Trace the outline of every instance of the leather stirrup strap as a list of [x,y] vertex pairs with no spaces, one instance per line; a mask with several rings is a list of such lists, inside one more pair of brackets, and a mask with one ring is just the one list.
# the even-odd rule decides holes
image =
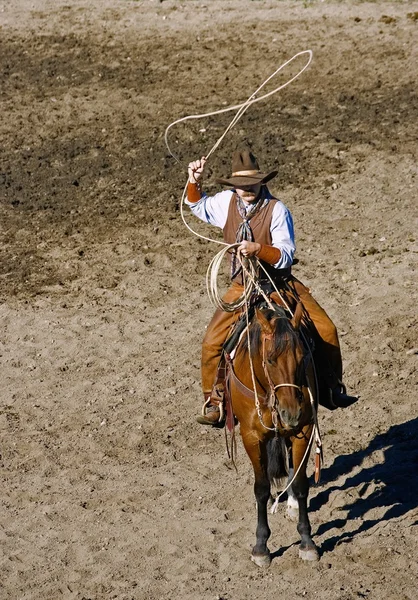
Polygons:
[[[228,368],[228,373],[230,377],[233,381],[238,390],[246,396],[252,399],[255,399],[255,395],[254,391],[249,388],[242,383],[235,373],[233,366],[233,363],[229,355],[226,354],[225,356]],[[257,394],[260,401],[267,401],[267,396],[262,394]]]

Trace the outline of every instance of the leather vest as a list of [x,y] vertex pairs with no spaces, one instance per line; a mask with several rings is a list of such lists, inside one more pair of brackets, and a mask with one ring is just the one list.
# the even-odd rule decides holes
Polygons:
[[[255,242],[262,244],[271,245],[272,241],[270,229],[273,209],[278,200],[275,199],[271,199],[266,206],[253,217],[250,221],[250,225]],[[230,201],[227,218],[223,231],[224,241],[229,244],[233,244],[236,243],[236,235],[238,228],[242,221],[242,218],[238,211],[236,203],[237,195],[234,193]]]
[[[254,241],[261,244],[270,245],[272,244],[271,232],[270,229],[272,217],[272,213],[277,200],[272,198],[265,207],[256,214],[249,222],[253,235]],[[242,222],[242,218],[238,211],[236,203],[237,195],[234,193],[230,201],[227,218],[223,231],[224,241],[229,244],[236,244],[236,234],[239,226]],[[271,273],[273,269],[273,275],[279,275],[280,273],[269,265],[263,262],[263,266]],[[238,274],[234,279],[235,282],[243,284],[242,274]]]

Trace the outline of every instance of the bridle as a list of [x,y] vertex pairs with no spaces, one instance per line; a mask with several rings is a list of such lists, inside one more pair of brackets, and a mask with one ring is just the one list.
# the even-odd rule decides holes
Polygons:
[[[274,334],[264,334],[262,341],[262,366],[269,386],[270,396],[264,396],[258,393],[257,389],[253,363],[251,357],[250,344],[248,310],[246,313],[247,321],[247,325],[246,329],[253,389],[251,389],[244,385],[237,376],[234,369],[231,355],[225,354],[225,358],[228,366],[227,371],[227,387],[229,387],[229,382],[231,378],[238,390],[246,396],[254,400],[255,406],[259,421],[263,428],[270,431],[274,431],[276,435],[285,433],[283,425],[278,413],[276,403],[277,401],[276,390],[285,387],[293,387],[303,394],[302,386],[292,383],[286,383],[274,384],[267,367],[266,354],[266,340],[272,340]],[[275,503],[277,503],[282,494],[288,489],[295,479],[301,467],[308,455],[314,440],[316,445],[315,454],[315,482],[319,482],[321,463],[323,458],[322,451],[322,443],[319,428],[317,408],[315,401],[307,375],[307,367],[311,361],[314,372],[316,392],[318,392],[316,375],[312,352],[304,335],[301,337],[305,347],[303,362],[303,370],[306,380],[306,388],[308,392],[312,413],[312,418],[311,425],[313,425],[312,432],[304,455],[299,467],[286,487],[276,499]],[[264,423],[260,400],[267,401],[272,397],[274,401],[271,411],[272,421],[273,427],[269,427]]]
[[[270,393],[269,397],[273,400],[271,408],[272,418],[274,429],[277,430],[284,427],[277,409],[277,399],[276,390],[285,387],[289,387],[297,389],[303,398],[303,393],[302,386],[292,383],[284,383],[274,384],[267,366],[267,362],[266,341],[271,341],[273,338],[273,334],[264,334],[262,340],[262,365],[265,376],[268,383]],[[263,422],[261,414],[261,410],[257,404],[257,396],[255,393],[256,401],[256,406],[260,421],[263,426],[266,427]],[[304,354],[304,373],[310,357],[306,354]]]

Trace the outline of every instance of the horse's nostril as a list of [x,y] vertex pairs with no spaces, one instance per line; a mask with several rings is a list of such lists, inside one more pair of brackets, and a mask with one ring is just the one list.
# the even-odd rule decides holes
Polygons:
[[302,412],[300,407],[298,407],[294,414],[290,414],[289,410],[283,409],[280,410],[280,416],[283,423],[291,427],[295,427],[299,424],[299,420]]
[[280,412],[280,413],[282,420],[284,423],[288,423],[289,419],[289,414],[287,410],[283,409]]

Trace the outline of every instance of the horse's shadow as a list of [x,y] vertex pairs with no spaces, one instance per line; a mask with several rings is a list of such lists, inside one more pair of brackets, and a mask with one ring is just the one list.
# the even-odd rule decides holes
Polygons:
[[[332,551],[340,542],[349,541],[358,534],[369,530],[378,523],[383,524],[391,520],[402,516],[418,506],[418,480],[416,476],[418,463],[418,418],[405,423],[393,426],[385,433],[375,437],[366,449],[351,454],[337,457],[329,468],[323,470],[322,479],[327,487],[310,500],[310,512],[314,512],[327,502],[334,491],[342,491],[357,488],[359,496],[351,503],[339,508],[347,513],[344,518],[335,519],[319,527],[315,535],[319,536],[334,528],[343,528],[349,520],[361,519],[359,527],[353,531],[345,531],[324,541],[321,546],[322,553]],[[383,452],[384,462],[364,468],[355,474],[351,474],[369,456],[378,450]],[[366,514],[374,509],[388,507],[383,516],[376,519],[367,519]],[[328,485],[344,474],[349,475],[342,486]],[[366,495],[371,482],[376,486],[370,495]]]

